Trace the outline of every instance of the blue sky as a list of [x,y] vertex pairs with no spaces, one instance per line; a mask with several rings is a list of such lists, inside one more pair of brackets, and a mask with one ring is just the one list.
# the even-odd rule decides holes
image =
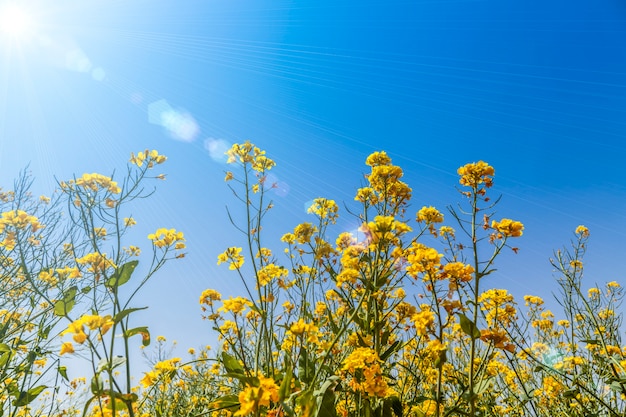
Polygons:
[[[526,226],[518,256],[506,255],[490,285],[508,288],[516,294],[536,293],[548,298],[555,287],[548,259],[554,250],[568,243],[577,224],[586,224],[592,231],[587,261],[589,283],[624,279],[626,244],[626,189],[623,172],[626,167],[626,6],[622,0],[570,1],[505,0],[317,1],[212,0],[56,1],[20,0],[20,5],[36,24],[19,38],[0,30],[0,185],[9,189],[18,172],[29,164],[41,192],[50,192],[56,178],[96,171],[106,173],[122,169],[131,152],[155,148],[170,158],[163,168],[168,177],[151,200],[137,209],[138,239],[160,226],[174,227],[187,233],[188,257],[163,271],[144,293],[153,332],[179,340],[184,346],[201,344],[210,327],[201,321],[196,299],[204,288],[213,287],[225,294],[239,294],[236,277],[216,265],[216,254],[240,241],[228,223],[225,206],[237,204],[222,181],[225,164],[208,149],[250,139],[278,162],[274,174],[286,192],[275,196],[276,208],[266,227],[274,238],[306,219],[305,203],[319,196],[350,202],[363,179],[365,157],[374,150],[385,150],[405,170],[406,180],[414,189],[413,210],[432,204],[442,209],[458,201],[456,167],[482,158],[496,168],[495,193],[504,195],[497,215],[521,220]],[[357,226],[347,221],[340,226],[348,230]]]

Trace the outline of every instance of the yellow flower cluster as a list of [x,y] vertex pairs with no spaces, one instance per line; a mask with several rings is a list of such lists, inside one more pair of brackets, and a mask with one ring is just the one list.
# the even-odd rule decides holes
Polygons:
[[486,312],[486,318],[487,322],[490,327],[498,327],[498,324],[506,326],[515,321],[517,312],[513,304],[514,300],[513,296],[504,289],[491,289],[480,294],[478,301],[481,305],[481,309]]
[[[98,337],[100,337],[107,333],[114,323],[110,315],[103,316],[95,315],[83,315],[78,319],[68,324],[68,328],[60,334],[63,335],[70,333],[76,343],[83,344],[87,339],[87,334],[85,331],[85,326],[91,331],[98,330]],[[73,345],[69,342],[66,342],[62,345],[61,354],[68,353],[73,353],[74,351]]]
[[174,245],[174,249],[178,250],[186,248],[184,241],[185,241],[183,232],[177,231],[174,229],[159,228],[154,234],[149,234],[148,239],[152,240],[155,247],[162,248],[166,248]]
[[249,385],[240,392],[238,396],[240,407],[233,415],[236,416],[247,416],[256,413],[259,409],[259,407],[269,407],[273,403],[279,402],[279,388],[273,379],[264,377],[265,376],[259,374],[257,377],[259,382],[258,386],[251,386]]
[[89,191],[97,192],[101,190],[105,190],[110,193],[115,194],[119,194],[121,190],[116,181],[113,181],[110,177],[96,173],[85,173],[80,178],[61,183],[61,188],[66,191],[74,189],[74,184],[77,186]]
[[379,242],[386,243],[398,244],[400,236],[412,230],[407,224],[401,221],[396,221],[393,216],[376,216],[373,222],[365,223],[361,226],[360,230],[365,234],[368,242],[374,245],[378,244]]
[[370,205],[374,205],[378,203],[379,199],[375,192],[373,188],[369,187],[365,187],[357,189],[357,194],[353,200],[358,201],[367,206]]
[[281,278],[285,278],[288,274],[287,269],[281,266],[278,266],[273,263],[264,266],[259,270],[257,274],[258,280],[259,285],[262,287],[270,283],[274,279]]
[[3,212],[0,217],[0,233],[4,233],[9,226],[20,230],[30,227],[31,232],[35,233],[39,229],[43,228],[43,225],[39,222],[38,218],[29,214],[22,210],[10,210],[12,211]]
[[458,281],[466,282],[471,281],[474,269],[471,265],[460,262],[451,262],[443,266],[446,277]]
[[361,347],[356,349],[345,358],[341,371],[344,375],[349,378],[349,385],[354,391],[364,393],[370,396],[383,398],[386,397],[389,389],[387,382],[384,378],[380,364],[381,360],[373,349],[365,347]]
[[504,237],[518,237],[522,236],[524,228],[523,223],[509,219],[503,219],[499,221],[492,221],[491,228],[497,231],[498,233],[494,238],[501,239]]
[[589,235],[589,229],[583,225],[579,225],[575,230],[575,234],[579,235],[580,237],[587,238]]
[[429,225],[435,223],[439,223],[443,222],[444,218],[443,214],[434,207],[428,207],[424,206],[419,211],[417,215],[417,222],[424,222]]
[[369,182],[371,189],[365,188],[359,190],[355,200],[374,204],[381,201],[386,200],[391,203],[392,207],[390,207],[394,212],[403,204],[411,198],[411,188],[399,179],[403,176],[403,172],[400,167],[391,164],[391,158],[384,152],[373,152],[366,160],[366,164],[371,166],[371,173],[365,177]]
[[94,252],[86,255],[80,258],[77,258],[76,261],[79,265],[88,265],[88,271],[98,275],[103,273],[109,268],[116,268],[116,266],[111,260],[107,258],[107,255],[103,253]]
[[470,163],[458,168],[457,172],[461,177],[459,181],[461,185],[467,186],[476,189],[483,183],[487,189],[493,185],[493,177],[495,173],[495,169],[483,161],[480,161],[475,163]]
[[252,302],[247,299],[243,297],[237,297],[233,298],[231,297],[223,301],[223,305],[218,310],[218,312],[230,312],[233,314],[238,314],[243,312],[248,306],[252,306]]
[[320,338],[319,328],[314,324],[305,322],[303,318],[301,318],[292,324],[284,337],[281,349],[284,351],[289,351],[292,347],[301,345],[300,339],[309,343],[318,344],[320,343],[319,336]]
[[540,306],[544,304],[544,300],[540,297],[531,295],[524,295],[524,300],[527,306],[531,305]]
[[440,262],[443,255],[438,253],[436,249],[428,247],[422,244],[414,242],[407,250],[407,260],[408,264],[406,268],[407,273],[416,279],[420,273],[435,274],[441,265]]
[[[221,294],[215,290],[211,289],[207,289],[202,292],[202,293],[200,297],[200,304],[203,304],[208,306],[212,306],[214,301],[220,301],[221,299]],[[203,306],[203,310],[204,312],[204,308]]]
[[511,343],[506,330],[501,328],[491,328],[487,329],[481,330],[481,334],[480,339],[485,342],[492,343],[494,347],[498,349],[502,349],[512,353],[515,351],[515,345]]
[[[12,250],[15,248],[17,236],[17,231],[27,229],[31,232],[34,233],[44,227],[35,216],[30,215],[22,210],[10,210],[12,211],[3,212],[0,217],[0,234],[5,234],[4,239],[0,243],[0,247],[3,247],[7,250]],[[39,244],[39,240],[35,236],[31,236],[27,239],[31,244],[35,245]]]
[[[258,172],[264,172],[269,170],[275,166],[275,162],[265,156],[265,152],[256,147],[247,140],[244,144],[235,144],[225,153],[228,157],[227,163],[239,162],[243,164],[251,164],[252,168],[253,169]],[[227,174],[227,181],[230,179]]]
[[219,265],[225,262],[230,262],[229,269],[231,270],[240,269],[244,262],[244,258],[241,254],[242,248],[240,247],[230,247],[223,253],[218,255],[218,260],[217,264]]
[[435,317],[434,313],[430,309],[428,305],[422,306],[422,310],[416,313],[412,316],[412,320],[416,330],[417,336],[425,336],[433,330],[433,328]]
[[137,154],[131,153],[130,163],[131,163],[141,168],[145,162],[148,168],[152,168],[156,164],[161,164],[167,160],[167,157],[159,154],[157,150],[150,150],[146,149],[145,151],[139,152]]
[[427,399],[422,402],[420,406],[414,406],[416,415],[423,415],[428,417],[438,415],[443,415],[444,407],[442,403],[438,405],[437,401],[431,399]]
[[321,219],[327,219],[334,224],[338,216],[338,207],[334,200],[330,200],[325,198],[316,198],[311,206],[307,210],[308,213],[312,213],[316,215]]
[[365,163],[369,166],[372,167],[384,165],[390,165],[392,161],[390,157],[383,151],[379,152],[374,152],[368,156]]
[[71,267],[67,266],[63,268],[58,268],[54,270],[42,270],[38,275],[38,279],[48,284],[53,286],[67,278],[80,278],[82,275],[80,271],[77,267]]
[[181,358],[176,357],[158,362],[154,365],[153,370],[145,373],[143,378],[140,381],[144,388],[150,387],[159,382],[166,384],[170,382],[175,373],[178,369]]

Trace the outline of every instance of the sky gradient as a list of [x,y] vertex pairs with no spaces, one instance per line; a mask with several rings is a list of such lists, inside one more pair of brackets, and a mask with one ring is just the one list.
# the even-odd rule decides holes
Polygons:
[[[185,232],[189,256],[160,272],[144,294],[154,334],[164,334],[186,346],[203,344],[201,335],[210,325],[201,321],[197,300],[202,289],[212,287],[229,296],[241,293],[236,277],[215,263],[218,252],[242,242],[228,223],[225,206],[237,206],[225,184],[223,150],[231,143],[251,140],[278,163],[273,173],[281,185],[266,231],[280,251],[278,237],[306,219],[305,205],[318,196],[349,203],[364,180],[366,155],[384,149],[405,171],[405,180],[414,190],[413,213],[426,204],[442,209],[458,201],[456,168],[482,158],[496,168],[494,196],[503,195],[497,216],[521,220],[526,226],[518,255],[506,254],[488,285],[510,289],[516,295],[534,293],[548,298],[556,288],[548,259],[554,250],[567,245],[579,223],[590,227],[591,237],[586,262],[588,284],[616,280],[625,284],[626,222],[626,66],[626,4],[621,0],[523,0],[300,1],[232,0],[92,0],[23,0],[19,2],[35,22],[30,31],[16,38],[0,30],[0,186],[9,189],[18,172],[28,166],[36,178],[36,190],[49,194],[58,180],[88,172],[108,174],[125,166],[131,152],[155,148],[170,158],[162,170],[168,175],[153,198],[137,208],[137,244],[158,227],[172,227]],[[346,215],[339,227],[351,231],[358,226]]]

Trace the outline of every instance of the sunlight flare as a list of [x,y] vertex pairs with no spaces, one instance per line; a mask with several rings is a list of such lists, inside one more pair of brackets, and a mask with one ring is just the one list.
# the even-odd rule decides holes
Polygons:
[[0,7],[0,32],[11,37],[16,38],[26,35],[33,30],[35,23],[31,15],[25,10],[14,4],[5,4]]

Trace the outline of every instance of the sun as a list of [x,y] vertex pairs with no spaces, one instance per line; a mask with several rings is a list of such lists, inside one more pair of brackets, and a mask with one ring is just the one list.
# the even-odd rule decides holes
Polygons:
[[14,4],[5,4],[0,6],[0,33],[11,37],[18,38],[28,34],[34,29],[34,21],[31,15],[25,10]]

